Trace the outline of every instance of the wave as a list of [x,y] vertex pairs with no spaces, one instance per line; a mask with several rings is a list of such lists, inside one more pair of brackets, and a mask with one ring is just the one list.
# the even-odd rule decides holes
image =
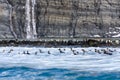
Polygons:
[[10,68],[0,68],[0,79],[3,80],[119,80],[120,78],[119,74],[120,72],[97,72],[81,71],[76,71],[68,69],[55,68],[47,69],[38,69],[23,67],[14,67]]
[[[102,54],[104,53],[99,54],[95,52],[95,49],[99,50],[106,49],[104,50],[109,49],[107,48],[102,48],[96,47],[98,48],[93,47],[85,48],[72,48],[72,49],[80,53],[78,55],[74,55],[70,48],[60,48],[60,51],[59,48],[48,48],[30,47],[0,47],[0,68],[4,68],[19,67],[24,67],[36,69],[50,69],[54,68],[63,69],[67,69],[77,71],[84,71],[101,72],[107,72],[105,71],[112,72],[119,72],[120,70],[120,65],[119,67],[120,61],[120,49],[118,48],[109,48],[110,50],[115,51],[111,53],[114,55],[110,55]],[[29,54],[24,54],[28,51]],[[83,49],[87,52],[84,53]],[[48,51],[50,51],[50,54],[48,54]]]

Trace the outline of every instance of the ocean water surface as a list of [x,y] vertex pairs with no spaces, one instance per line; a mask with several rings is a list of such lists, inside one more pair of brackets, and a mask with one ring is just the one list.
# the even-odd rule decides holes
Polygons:
[[[0,80],[120,80],[120,49],[118,48],[109,48],[109,51],[113,54],[111,55],[103,54],[104,49],[105,50],[108,50],[108,48],[91,47],[87,48],[50,48],[32,47],[0,47]],[[95,49],[99,50],[102,53],[100,54],[96,52],[95,52]]]

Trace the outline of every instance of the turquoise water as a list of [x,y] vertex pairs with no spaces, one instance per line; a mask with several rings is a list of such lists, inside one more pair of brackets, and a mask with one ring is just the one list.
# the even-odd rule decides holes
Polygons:
[[84,72],[71,70],[65,69],[51,68],[53,69],[36,69],[24,67],[13,67],[11,68],[0,68],[0,80],[120,80],[120,72],[104,72],[100,73],[94,72]]

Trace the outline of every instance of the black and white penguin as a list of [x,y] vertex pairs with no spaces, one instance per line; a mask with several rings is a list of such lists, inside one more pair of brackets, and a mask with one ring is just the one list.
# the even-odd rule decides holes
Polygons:
[[114,55],[112,53],[106,50],[104,50],[103,53],[107,55]]
[[30,55],[29,51],[28,50],[26,54],[29,55]]
[[40,53],[44,53],[40,48],[39,51]]
[[101,54],[100,50],[95,49],[95,52],[99,54]]
[[35,52],[35,56],[36,55],[39,53]]
[[4,50],[1,52],[4,53],[6,51]]
[[49,50],[48,53],[49,54],[51,54]]
[[81,49],[83,53],[84,56],[86,52],[84,49]]
[[58,49],[60,53],[66,53],[64,52],[59,48],[60,49]]
[[11,49],[10,50],[8,53],[10,53],[15,50]]

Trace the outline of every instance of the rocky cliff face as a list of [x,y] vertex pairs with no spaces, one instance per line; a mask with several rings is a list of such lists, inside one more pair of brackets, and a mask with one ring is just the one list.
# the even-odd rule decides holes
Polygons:
[[33,39],[45,37],[120,37],[120,1],[118,0],[0,0],[0,38],[4,39],[5,38],[18,38],[20,39],[33,38]]

